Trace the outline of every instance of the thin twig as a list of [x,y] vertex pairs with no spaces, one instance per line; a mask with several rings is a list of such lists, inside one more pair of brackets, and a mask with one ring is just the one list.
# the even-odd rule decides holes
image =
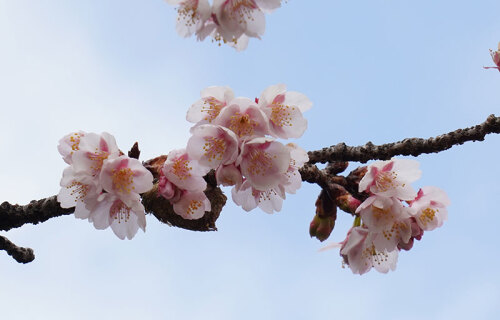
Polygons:
[[408,155],[417,156],[421,154],[433,153],[437,153],[448,149],[455,145],[460,145],[468,141],[483,141],[486,134],[500,133],[500,117],[496,117],[492,114],[482,124],[464,129],[459,129],[439,136],[426,139],[420,138],[409,138],[393,143],[389,143],[377,146],[368,141],[365,145],[356,147],[348,146],[344,143],[340,143],[331,147],[309,152],[309,164],[339,161],[355,161],[365,163],[370,160],[388,160],[397,155]]

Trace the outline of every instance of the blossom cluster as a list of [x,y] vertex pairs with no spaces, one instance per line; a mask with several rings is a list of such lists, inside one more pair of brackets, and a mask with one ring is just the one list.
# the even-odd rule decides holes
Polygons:
[[162,170],[163,175],[160,179],[159,193],[174,204],[174,211],[185,218],[195,219],[201,217],[205,211],[209,211],[210,205],[203,193],[207,183],[201,177],[211,170],[215,170],[217,185],[233,186],[232,193],[233,201],[247,212],[257,207],[268,213],[281,210],[283,200],[287,193],[295,193],[301,184],[301,177],[298,170],[308,159],[307,152],[292,143],[285,145],[275,139],[299,138],[307,128],[307,121],[301,114],[313,105],[306,96],[300,93],[287,91],[284,84],[269,86],[256,100],[242,97],[235,97],[231,88],[216,86],[207,88],[201,92],[201,99],[195,102],[188,111],[187,120],[195,124],[190,131],[192,135],[187,144],[186,149],[173,151],[169,154]]
[[281,6],[281,0],[214,0],[211,6],[207,0],[166,0],[167,3],[177,6],[178,15],[176,28],[179,35],[183,37],[190,37],[194,33],[199,41],[203,41],[206,37],[210,37],[220,44],[221,42],[226,43],[234,47],[239,51],[246,49],[250,37],[259,38],[264,34],[265,28],[265,13],[270,13]]
[[415,239],[420,240],[425,231],[430,231],[442,225],[447,218],[447,207],[450,202],[445,192],[436,187],[423,187],[417,193],[410,184],[420,178],[421,172],[417,161],[406,159],[393,159],[389,161],[378,161],[368,166],[366,174],[359,183],[359,191],[369,193],[370,197],[360,204],[356,211],[360,218],[349,231],[345,240],[340,243],[341,247],[340,252],[344,262],[356,274],[362,274],[368,272],[372,267],[381,272],[385,273],[395,269],[399,250],[411,250]]
[[153,186],[153,176],[137,159],[129,158],[120,151],[113,136],[106,132],[99,134],[79,131],[64,136],[59,142],[58,149],[64,160],[69,166],[65,169],[60,183],[61,189],[57,197],[62,208],[70,208],[75,207],[75,217],[82,219],[87,219],[98,229],[105,229],[109,226],[120,239],[133,238],[140,227],[144,232],[146,227],[145,209],[141,202],[140,193],[148,192]]

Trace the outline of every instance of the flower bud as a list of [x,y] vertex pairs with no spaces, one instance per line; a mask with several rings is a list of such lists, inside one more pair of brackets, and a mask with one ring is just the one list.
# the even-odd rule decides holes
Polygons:
[[311,237],[315,237],[322,242],[328,238],[333,230],[335,225],[335,216],[320,217],[317,213],[311,222],[309,232]]

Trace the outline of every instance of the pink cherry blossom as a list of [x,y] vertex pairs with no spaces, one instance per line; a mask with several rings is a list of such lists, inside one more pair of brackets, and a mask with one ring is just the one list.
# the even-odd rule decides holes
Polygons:
[[265,114],[256,106],[255,102],[247,98],[236,98],[232,100],[230,105],[223,109],[219,116],[216,120],[215,124],[223,126],[233,131],[237,135],[239,139],[246,140],[268,134],[269,130]]
[[202,165],[215,170],[219,165],[227,165],[235,162],[238,155],[238,138],[235,133],[228,129],[221,126],[207,124],[193,127],[191,131],[192,135],[187,144],[186,150],[191,158],[197,160],[201,166]]
[[86,134],[82,131],[77,132],[73,132],[63,137],[59,142],[58,149],[59,153],[63,156],[63,160],[67,163],[72,165],[72,157],[73,153],[79,150],[80,139]]
[[360,182],[359,187],[359,192],[367,191],[380,196],[397,198],[401,200],[412,200],[416,197],[416,192],[410,184],[421,177],[421,171],[418,169],[419,165],[418,161],[406,159],[393,159],[389,161],[377,161],[368,166],[367,172]]
[[247,179],[240,187],[234,187],[232,190],[232,198],[235,203],[240,206],[246,211],[250,211],[257,207],[261,209],[265,212],[271,214],[275,211],[281,211],[283,201],[286,197],[284,188],[280,185],[263,191],[254,188]]
[[218,28],[217,29],[218,36],[225,42],[236,43],[243,34],[249,37],[261,38],[259,37],[264,34],[265,28],[265,15],[256,3],[255,0],[214,0],[213,5],[213,11],[216,15]]
[[299,138],[303,134],[307,127],[307,121],[301,113],[311,108],[312,104],[306,96],[297,92],[286,92],[286,85],[280,84],[271,86],[264,90],[259,99],[259,106],[267,116],[269,120],[271,134],[277,137],[286,139],[291,138]]
[[182,195],[179,200],[173,203],[173,208],[176,213],[185,219],[197,219],[202,218],[206,211],[211,211],[211,203],[203,192],[195,192],[185,191]]
[[140,227],[144,232],[146,227],[145,210],[141,202],[138,194],[134,193],[134,200],[130,202],[130,205],[125,204],[121,199],[114,194],[108,193],[104,193],[97,205],[91,213],[89,219],[93,223],[95,228],[100,229],[105,229],[110,226],[117,237],[121,239],[132,239]]
[[182,196],[183,190],[178,188],[175,184],[172,183],[162,174],[159,179],[158,186],[158,193],[166,199],[173,203],[177,202],[180,198]]
[[169,153],[162,169],[163,175],[172,183],[179,188],[193,192],[200,192],[206,190],[206,182],[203,177],[209,170],[209,168],[202,166],[195,160],[189,156],[185,149],[177,149],[179,150],[174,150]]
[[178,11],[177,25],[176,28],[179,35],[183,37],[190,37],[193,33],[198,32],[202,29],[206,20],[210,17],[211,13],[211,9],[209,4],[207,0],[166,0],[166,2],[172,5],[178,5],[177,11]]
[[234,94],[231,88],[219,86],[213,86],[205,89],[201,92],[201,99],[195,102],[189,109],[186,117],[189,122],[202,124],[205,123],[212,123],[218,116],[222,109],[228,105],[234,98]]
[[104,162],[109,158],[119,157],[120,153],[114,137],[108,133],[104,132],[102,134],[88,133],[80,138],[80,142],[78,146],[79,150],[75,152],[72,157],[72,165],[76,173],[86,174],[98,179],[101,170]]
[[391,198],[375,195],[370,197],[360,204],[356,211],[360,216],[363,222],[371,232],[381,232],[389,230],[393,227],[394,223],[410,217],[408,210],[402,204],[400,200],[393,198]]
[[451,203],[445,192],[437,187],[428,186],[420,189],[417,197],[411,204],[411,209],[413,209],[412,217],[414,216],[419,226],[422,230],[429,231],[433,230],[438,227],[441,227],[443,223],[447,218],[447,207]]
[[346,263],[354,274],[363,274],[369,271],[373,266],[378,272],[386,273],[390,270],[395,270],[398,256],[398,250],[389,251],[385,250],[378,250],[373,243],[372,239],[373,235],[369,230],[362,227],[352,227],[349,232],[346,239],[341,244],[340,253]]
[[134,201],[137,201],[137,195],[149,191],[153,186],[153,175],[142,165],[140,161],[123,155],[119,157],[105,161],[100,176],[100,181],[105,191],[114,195],[122,201],[129,207],[133,206]]
[[270,189],[286,182],[286,178],[285,174],[288,170],[290,163],[290,150],[282,144],[270,138],[260,137],[243,143],[236,165],[239,165],[244,176],[246,177],[253,188],[264,191]]
[[58,202],[62,208],[70,208],[75,207],[75,217],[81,219],[88,219],[91,211],[96,205],[99,194],[97,190],[98,189],[93,178],[89,176],[75,174],[73,167],[70,166],[65,169],[60,183],[61,189],[57,197]]

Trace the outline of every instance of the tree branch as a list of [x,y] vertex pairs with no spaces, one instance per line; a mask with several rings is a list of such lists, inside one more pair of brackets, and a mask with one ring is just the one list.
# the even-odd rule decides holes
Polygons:
[[389,143],[377,146],[370,142],[368,142],[363,146],[352,147],[342,143],[323,149],[309,152],[309,164],[339,161],[355,161],[365,163],[370,160],[388,160],[397,155],[408,155],[417,156],[421,154],[433,153],[437,153],[448,149],[455,145],[460,145],[468,141],[483,141],[486,134],[494,133],[500,133],[500,117],[496,117],[492,114],[482,124],[464,129],[459,129],[439,136],[426,139],[418,138],[409,138],[393,143]]
[[4,250],[18,262],[21,263],[28,263],[34,260],[35,256],[33,250],[30,248],[25,248],[16,246],[16,245],[3,236],[0,236],[0,250]]

